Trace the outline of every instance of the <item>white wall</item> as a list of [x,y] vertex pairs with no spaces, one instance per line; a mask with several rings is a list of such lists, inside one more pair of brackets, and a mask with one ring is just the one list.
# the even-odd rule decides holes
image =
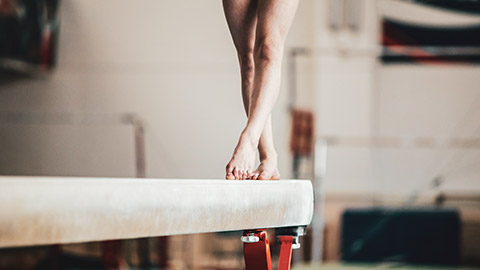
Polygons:
[[[451,24],[480,23],[480,18],[469,15],[451,15],[447,12],[394,0],[357,0],[361,5],[360,27],[357,32],[347,28],[332,30],[329,26],[329,18],[333,5],[348,1],[331,1],[315,2],[315,53],[313,57],[315,62],[315,102],[317,135],[346,137],[367,136],[385,136],[401,138],[424,137],[441,139],[451,137],[480,137],[480,70],[479,65],[449,65],[439,66],[417,65],[383,65],[376,60],[379,31],[378,24],[379,14],[395,15],[397,19],[412,19],[416,22],[437,24],[442,21]],[[338,145],[329,148],[327,173],[325,183],[326,192],[359,192],[383,194],[387,197],[391,195],[406,195],[418,188],[427,188],[431,180],[438,175],[444,176],[443,189],[453,189],[465,191],[480,190],[480,149],[413,149],[354,147]]]
[[[480,138],[480,66],[441,66],[437,67],[396,65],[383,67],[379,72],[379,128],[379,136],[394,136],[406,138],[418,137],[435,138],[440,142],[447,138],[467,139],[474,138]],[[385,149],[378,155],[377,172],[384,192],[408,192],[408,187],[412,188],[422,184],[428,184],[434,177],[441,176],[445,179],[442,189],[451,190],[459,190],[465,192],[480,192],[480,149],[468,147],[468,143],[458,147],[438,148],[434,149],[422,148],[417,150],[411,149]]]
[[[197,178],[224,178],[224,170],[246,119],[242,108],[238,67],[236,56],[224,17],[221,1],[167,1],[145,0],[138,1],[114,0],[99,1],[89,0],[62,1],[62,13],[58,67],[55,72],[45,79],[27,78],[10,83],[0,82],[0,110],[23,112],[67,112],[96,114],[134,112],[140,115],[147,123],[147,176],[152,177]],[[79,127],[2,124],[0,128],[0,173],[17,174],[134,176],[132,131],[127,127]],[[284,86],[273,115],[275,139],[279,154],[281,174],[290,177],[290,160],[288,150],[288,118],[286,106],[286,91]],[[286,46],[308,46],[312,39],[311,1],[302,0]]]

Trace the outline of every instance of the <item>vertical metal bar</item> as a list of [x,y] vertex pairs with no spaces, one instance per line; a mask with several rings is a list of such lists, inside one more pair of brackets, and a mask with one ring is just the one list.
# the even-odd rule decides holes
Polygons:
[[[146,160],[144,127],[143,123],[139,117],[134,115],[131,120],[134,130],[135,164],[135,170],[137,178],[146,178]],[[137,240],[137,244],[138,246],[137,253],[139,261],[139,267],[143,268],[147,268],[151,267],[150,254],[150,238],[142,238]],[[159,250],[158,252],[163,254],[164,250]],[[158,243],[157,244],[158,247],[163,246]],[[158,262],[159,266],[163,263]]]
[[[289,94],[288,109],[291,114],[291,118],[293,121],[294,114],[294,110],[297,105],[298,92],[297,85],[298,79],[297,64],[296,60],[298,56],[305,55],[303,56],[312,54],[312,50],[308,48],[304,47],[297,47],[290,50],[288,57],[288,62]],[[300,153],[293,153],[292,168],[293,174],[293,178],[298,179],[300,175],[300,165],[302,161],[302,157]],[[304,259],[303,253],[299,251],[293,253],[294,260],[299,261],[303,261]],[[294,126],[292,126],[292,135],[293,137]]]
[[297,69],[297,65],[296,60],[298,56],[307,55],[311,52],[309,48],[301,47],[291,49],[288,55],[287,62],[287,76],[289,79],[289,88],[288,86],[289,95],[288,104],[287,104],[289,111],[293,111],[296,105],[298,96],[297,86],[298,78]]
[[323,183],[325,178],[327,167],[327,142],[323,139],[318,139],[315,141],[314,154],[314,180],[313,184],[315,197],[314,213],[312,223],[312,262],[322,262],[322,250],[324,222],[324,196]]
[[144,126],[142,122],[138,117],[134,117],[132,121],[133,121],[134,133],[135,146],[135,150],[136,178],[146,178],[146,160],[145,143]]
[[288,108],[291,113],[296,104],[297,92],[296,86],[297,82],[296,61],[295,63],[297,53],[295,48],[291,50],[290,49],[290,54],[288,56],[288,69],[289,87],[288,89],[289,91]]

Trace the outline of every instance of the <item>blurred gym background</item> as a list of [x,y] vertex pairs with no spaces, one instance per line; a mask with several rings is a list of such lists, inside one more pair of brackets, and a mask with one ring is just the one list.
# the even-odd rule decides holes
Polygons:
[[[281,92],[273,114],[274,132],[282,178],[304,178],[313,180],[316,192],[316,214],[300,250],[294,251],[294,269],[439,269],[480,268],[480,2],[475,0],[301,0],[295,20],[286,43]],[[246,120],[241,102],[239,70],[237,60],[220,1],[32,0],[0,0],[0,175],[98,176],[170,178],[224,178],[224,169]],[[236,232],[0,250],[0,269],[105,269],[113,249],[121,269],[243,269],[242,245]]]

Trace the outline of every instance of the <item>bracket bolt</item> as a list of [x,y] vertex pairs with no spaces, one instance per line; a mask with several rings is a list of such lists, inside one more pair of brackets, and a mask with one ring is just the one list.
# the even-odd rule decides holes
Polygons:
[[245,243],[255,243],[260,241],[258,240],[260,240],[258,236],[254,236],[256,235],[253,233],[249,233],[248,235],[244,236],[241,237],[241,241]]

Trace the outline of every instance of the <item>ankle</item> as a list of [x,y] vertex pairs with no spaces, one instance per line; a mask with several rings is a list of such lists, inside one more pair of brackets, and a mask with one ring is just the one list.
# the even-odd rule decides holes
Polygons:
[[240,136],[239,142],[242,143],[244,143],[249,145],[253,148],[257,148],[259,139],[255,139],[255,136],[254,136],[249,132],[247,130],[243,130]]
[[273,149],[274,150],[264,151],[259,151],[259,157],[261,162],[267,160],[277,162],[278,156],[275,150]]

